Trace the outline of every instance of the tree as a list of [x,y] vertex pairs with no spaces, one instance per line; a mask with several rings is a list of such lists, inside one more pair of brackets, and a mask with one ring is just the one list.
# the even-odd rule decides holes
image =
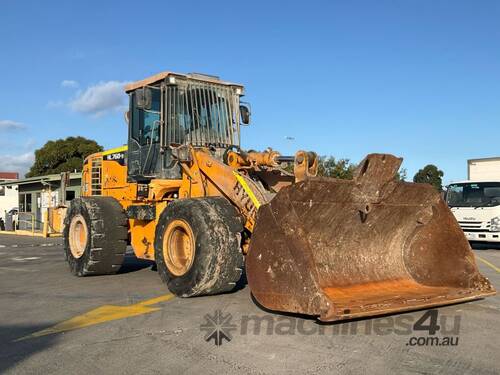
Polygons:
[[[338,161],[332,156],[320,156],[318,160],[318,176],[330,177],[342,179],[352,179],[354,170],[356,169],[356,165],[350,163],[349,159],[339,159]],[[287,164],[284,168],[287,172],[293,173],[294,169],[293,162]]]
[[333,156],[322,156],[319,158],[318,169],[318,176],[322,176],[343,179],[353,179],[353,173],[356,168],[355,164],[350,163],[349,159],[340,159],[336,160]]
[[401,168],[396,174],[396,180],[401,181],[405,181],[407,177],[407,169],[405,168]]
[[444,175],[443,171],[439,170],[434,164],[430,164],[419,170],[414,176],[413,181],[419,183],[426,183],[430,184],[436,188],[440,193],[442,190],[442,178]]
[[[318,176],[330,177],[334,178],[343,179],[352,179],[357,166],[356,164],[351,163],[349,159],[342,158],[337,160],[332,156],[320,156],[318,162]],[[407,168],[402,168],[395,174],[395,179],[398,181],[405,181],[407,177]],[[289,163],[285,168],[286,171],[293,173],[293,163]]]
[[49,174],[59,173],[69,171],[82,171],[83,160],[89,155],[93,153],[102,151],[103,147],[99,145],[96,141],[80,137],[69,137],[65,139],[60,139],[53,141],[49,141],[41,148],[35,151],[35,162],[25,177],[41,176]]

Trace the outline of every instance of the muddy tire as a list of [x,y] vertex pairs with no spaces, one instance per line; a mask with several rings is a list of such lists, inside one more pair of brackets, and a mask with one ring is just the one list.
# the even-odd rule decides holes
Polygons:
[[113,274],[119,271],[124,259],[128,235],[126,215],[118,201],[111,197],[83,197],[72,200],[65,217],[64,238],[65,255],[72,273],[77,276]]
[[155,258],[159,275],[166,284],[171,292],[178,296],[183,297],[217,294],[233,290],[242,274],[244,260],[241,250],[241,233],[243,229],[242,218],[236,209],[227,199],[220,197],[209,197],[211,198],[183,199],[170,203],[161,214],[156,230],[155,239]]

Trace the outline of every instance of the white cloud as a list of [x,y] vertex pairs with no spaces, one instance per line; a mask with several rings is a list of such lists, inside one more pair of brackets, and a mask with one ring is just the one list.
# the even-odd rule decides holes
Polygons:
[[124,91],[124,85],[128,82],[112,81],[102,82],[89,87],[83,91],[78,92],[75,98],[69,102],[69,107],[74,111],[95,116],[99,116],[112,111],[122,110],[126,108],[127,96]]
[[16,155],[0,155],[0,171],[11,172],[18,172],[22,178],[25,174],[30,168],[33,165],[35,157],[33,152],[27,152],[22,154]]
[[66,88],[75,88],[79,87],[79,83],[77,81],[73,80],[63,80],[61,83],[61,87]]
[[26,128],[26,125],[22,123],[10,120],[0,120],[0,130],[22,130]]

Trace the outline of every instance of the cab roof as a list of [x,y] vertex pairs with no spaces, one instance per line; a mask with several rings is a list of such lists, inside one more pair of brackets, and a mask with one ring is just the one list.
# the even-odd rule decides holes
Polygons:
[[139,88],[154,84],[162,81],[169,76],[175,76],[184,79],[199,80],[197,81],[217,83],[228,86],[234,86],[243,88],[243,85],[221,80],[216,76],[197,73],[192,73],[184,74],[167,71],[165,71],[144,79],[130,83],[125,86],[125,92],[130,92],[135,90]]
[[455,184],[464,184],[471,183],[469,184],[476,183],[495,183],[500,182],[500,179],[487,179],[485,180],[466,180],[456,181],[450,182],[447,186]]

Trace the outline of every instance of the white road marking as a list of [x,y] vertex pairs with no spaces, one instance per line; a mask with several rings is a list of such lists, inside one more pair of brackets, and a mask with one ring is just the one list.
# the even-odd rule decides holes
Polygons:
[[41,259],[41,257],[28,257],[24,258],[18,257],[14,257],[16,258],[11,258],[12,260],[17,261],[23,262],[25,261]]
[[1,245],[0,243],[0,248],[5,248],[7,246],[5,245]]
[[26,272],[36,272],[36,270],[25,269],[12,267],[0,267],[0,272],[5,271],[9,271]]

